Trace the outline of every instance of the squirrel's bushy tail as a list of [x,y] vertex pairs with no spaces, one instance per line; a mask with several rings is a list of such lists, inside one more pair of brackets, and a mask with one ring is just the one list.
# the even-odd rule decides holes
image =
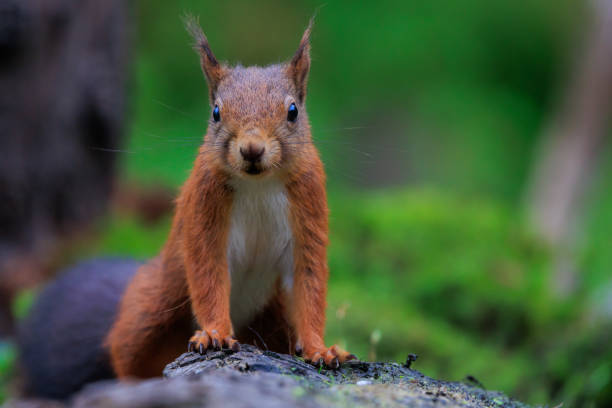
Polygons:
[[28,395],[48,398],[65,399],[89,382],[113,377],[108,354],[103,344],[117,313],[120,299],[128,283],[141,263],[135,260],[119,259],[97,259],[83,262],[71,268],[50,284],[41,292],[27,317],[20,326],[18,336],[19,361],[25,377],[25,390]]

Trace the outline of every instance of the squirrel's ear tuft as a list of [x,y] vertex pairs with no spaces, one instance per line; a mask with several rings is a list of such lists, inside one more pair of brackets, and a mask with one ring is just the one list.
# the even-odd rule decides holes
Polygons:
[[287,71],[288,76],[292,79],[295,85],[300,103],[304,101],[306,94],[308,73],[310,68],[310,36],[314,20],[314,16],[310,21],[308,26],[304,32],[298,48],[290,62]]
[[196,18],[191,15],[185,15],[183,19],[187,30],[192,36],[194,40],[194,49],[199,53],[201,60],[201,66],[207,80],[209,88],[211,100],[214,100],[218,85],[227,72],[227,67],[226,67],[218,62],[209,45],[207,38],[200,27]]

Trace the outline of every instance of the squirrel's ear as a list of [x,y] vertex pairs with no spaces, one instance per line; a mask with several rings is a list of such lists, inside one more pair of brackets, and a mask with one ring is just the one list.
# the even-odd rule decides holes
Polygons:
[[190,15],[186,15],[184,18],[185,25],[187,30],[192,36],[194,40],[194,48],[199,54],[201,58],[201,66],[207,80],[211,99],[214,100],[217,89],[219,83],[227,73],[228,68],[218,62],[209,45],[207,38],[198,23],[197,19]]
[[303,102],[306,96],[307,80],[310,67],[310,37],[313,24],[313,19],[311,19],[308,26],[304,32],[298,48],[289,64],[287,71],[288,76],[292,79],[296,87],[299,101]]

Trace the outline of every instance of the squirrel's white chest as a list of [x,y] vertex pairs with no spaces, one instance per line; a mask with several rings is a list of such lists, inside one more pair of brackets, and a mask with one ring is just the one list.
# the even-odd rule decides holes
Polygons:
[[291,286],[293,273],[292,233],[289,221],[289,204],[284,186],[280,181],[270,180],[257,182],[243,181],[234,183],[235,192],[232,205],[227,254],[231,285],[230,313],[234,329],[237,330],[245,324],[259,311],[264,307],[274,292],[276,282],[280,278],[285,289]]

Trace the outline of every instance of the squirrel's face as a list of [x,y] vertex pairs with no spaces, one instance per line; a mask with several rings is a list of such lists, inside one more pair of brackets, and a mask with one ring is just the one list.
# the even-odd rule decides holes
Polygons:
[[290,169],[296,158],[305,150],[311,148],[310,129],[304,105],[308,72],[310,67],[309,40],[312,21],[304,33],[297,51],[289,63],[264,67],[229,67],[218,62],[209,46],[208,41],[194,19],[187,19],[187,27],[196,40],[196,50],[200,53],[202,68],[209,86],[211,106],[211,114],[207,135],[199,153],[206,155],[206,160],[214,161],[231,174],[243,178],[264,177]]
[[240,177],[261,177],[281,172],[290,166],[295,156],[310,139],[308,119],[303,105],[292,81],[287,75],[287,67],[282,64],[263,68],[257,67],[237,67],[229,69],[226,75],[218,84],[213,102],[206,141],[204,149],[217,148],[213,150],[228,171]]

